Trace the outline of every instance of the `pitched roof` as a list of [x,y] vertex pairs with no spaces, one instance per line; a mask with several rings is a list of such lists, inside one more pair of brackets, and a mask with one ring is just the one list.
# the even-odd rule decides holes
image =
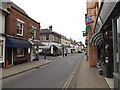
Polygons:
[[12,7],[13,7],[22,13],[28,16],[26,12],[14,3],[12,2],[10,2]]
[[14,3],[13,2],[2,2],[2,5],[0,6],[1,8],[5,8],[6,12],[7,10],[6,8],[7,4],[8,3],[10,3],[13,8],[17,10],[21,13],[25,15],[32,20],[37,23],[39,24],[41,24],[30,17],[28,15],[25,11]]
[[41,34],[48,33],[52,33],[52,31],[48,29],[41,29],[41,33],[40,31]]
[[8,12],[6,8],[7,3],[10,3],[12,7],[19,11],[20,12],[28,16],[26,12],[14,3],[12,2],[4,2],[0,3],[0,9]]
[[0,10],[5,11],[3,12],[9,13],[7,9],[6,8],[6,4],[7,3],[4,2],[0,3]]
[[62,35],[54,31],[47,29],[41,29],[40,33],[42,34],[46,34],[47,33],[48,34],[53,33],[57,35],[62,36]]

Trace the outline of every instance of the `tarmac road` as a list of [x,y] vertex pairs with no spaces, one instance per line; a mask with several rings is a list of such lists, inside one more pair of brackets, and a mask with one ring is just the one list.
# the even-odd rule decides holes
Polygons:
[[[68,80],[70,77],[74,75],[74,70],[76,66],[82,59],[81,59],[84,54],[82,53],[80,54],[73,54],[69,55],[66,57],[49,57],[46,59],[50,59],[54,60],[53,63],[49,64],[46,66],[41,67],[21,74],[14,76],[4,79],[3,80],[3,85],[2,83],[3,88],[62,88],[66,85],[65,84],[69,82],[69,84],[71,80]],[[73,72],[73,74],[73,75],[70,74]]]

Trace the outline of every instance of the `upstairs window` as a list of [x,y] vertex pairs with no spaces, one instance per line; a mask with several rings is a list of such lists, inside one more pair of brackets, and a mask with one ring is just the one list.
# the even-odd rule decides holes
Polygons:
[[24,22],[18,19],[17,20],[17,35],[23,36],[23,34]]
[[33,40],[36,39],[36,34],[37,36],[36,31],[36,27],[32,26],[32,28],[30,32],[31,33],[33,37],[32,36]]
[[46,36],[46,41],[50,40],[49,39],[49,35]]

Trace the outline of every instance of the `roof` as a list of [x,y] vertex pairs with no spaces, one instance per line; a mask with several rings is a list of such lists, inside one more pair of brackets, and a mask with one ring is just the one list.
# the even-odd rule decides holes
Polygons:
[[4,2],[0,3],[0,10],[5,11],[3,12],[9,13],[7,9],[6,8],[6,4],[7,3]]
[[12,7],[13,7],[22,13],[28,16],[26,12],[14,3],[12,2],[10,2]]
[[14,3],[12,2],[2,2],[3,6],[1,7],[6,9],[4,10],[8,10],[6,8],[7,3],[10,3],[13,8],[17,10],[21,13],[23,14],[33,21],[39,24],[41,24],[30,17],[28,15],[25,11]]
[[40,33],[43,34],[48,34],[53,33],[57,35],[62,36],[62,35],[54,31],[47,29],[41,29]]
[[28,16],[26,12],[18,6],[12,2],[4,2],[0,3],[0,9],[4,11],[8,12],[8,10],[6,8],[7,3],[10,3],[12,7],[16,9],[22,13]]

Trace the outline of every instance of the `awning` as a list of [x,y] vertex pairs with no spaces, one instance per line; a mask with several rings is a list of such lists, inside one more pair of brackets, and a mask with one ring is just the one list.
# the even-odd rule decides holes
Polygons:
[[31,48],[32,46],[32,44],[27,40],[20,39],[10,38],[6,38],[6,47],[11,48]]
[[50,46],[39,46],[40,49],[50,49]]
[[101,31],[96,33],[92,36],[92,37],[90,41],[90,45],[93,46],[101,46],[103,42],[103,35]]
[[29,40],[30,43],[35,46],[46,46],[40,42],[41,41]]

